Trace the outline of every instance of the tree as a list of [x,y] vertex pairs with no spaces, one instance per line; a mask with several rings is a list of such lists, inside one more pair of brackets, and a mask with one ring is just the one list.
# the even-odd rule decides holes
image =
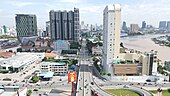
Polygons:
[[104,73],[103,71],[103,75],[106,75],[105,71]]
[[36,75],[34,75],[31,80],[34,82],[32,83],[35,83],[39,81],[39,77]]
[[164,74],[164,70],[163,72],[164,68],[160,65],[159,64],[157,69],[159,73]]
[[72,60],[72,64],[77,64],[78,62],[78,60]]
[[28,90],[27,92],[27,96],[31,96],[32,92],[32,90]]
[[99,42],[98,43],[99,46],[103,46],[103,43]]
[[47,57],[44,57],[42,61],[47,61]]
[[56,72],[55,74],[54,72],[53,76],[57,76]]
[[111,73],[107,73],[108,76],[111,76]]

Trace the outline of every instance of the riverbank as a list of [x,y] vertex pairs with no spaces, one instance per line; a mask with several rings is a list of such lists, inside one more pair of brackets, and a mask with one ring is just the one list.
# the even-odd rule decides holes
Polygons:
[[[123,43],[126,48],[138,50],[142,52],[150,52],[152,50],[158,51],[158,60],[159,58],[162,62],[166,61],[170,61],[170,54],[169,56],[170,52],[170,47],[163,46],[159,46],[159,45],[154,43],[151,39],[152,38],[159,37],[157,36],[167,35],[165,34],[158,34],[154,35],[152,34],[148,34],[150,35],[137,36],[133,36],[121,38],[121,42],[123,42]],[[169,33],[168,35],[170,35]]]

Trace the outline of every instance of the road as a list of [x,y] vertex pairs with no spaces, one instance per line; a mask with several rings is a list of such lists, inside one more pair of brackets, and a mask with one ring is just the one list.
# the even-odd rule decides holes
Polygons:
[[90,83],[91,83],[90,79],[89,75],[90,77],[90,73],[88,69],[88,62],[87,58],[88,54],[87,55],[85,47],[86,45],[85,40],[83,40],[82,45],[81,51],[80,54],[80,63],[79,74],[78,78],[77,91],[77,96],[91,96],[91,94]]
[[89,56],[88,55],[88,51],[86,49],[86,41],[84,40],[83,39],[82,46],[80,54],[80,65],[79,72],[78,81],[77,88],[77,92],[76,96],[92,96],[92,92],[91,94],[92,90],[95,94],[96,92],[96,95],[101,96],[111,96],[111,95],[107,93],[98,86],[94,81],[92,71],[91,57]]

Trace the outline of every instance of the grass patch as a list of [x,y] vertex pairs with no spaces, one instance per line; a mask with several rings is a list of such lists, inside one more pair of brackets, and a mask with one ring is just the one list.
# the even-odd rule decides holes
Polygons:
[[[170,91],[168,90],[163,90],[162,92],[163,96],[170,96]],[[157,90],[150,90],[151,93],[156,94],[157,92]]]
[[141,96],[137,93],[129,90],[119,89],[107,89],[106,91],[112,94],[114,95],[112,96]]

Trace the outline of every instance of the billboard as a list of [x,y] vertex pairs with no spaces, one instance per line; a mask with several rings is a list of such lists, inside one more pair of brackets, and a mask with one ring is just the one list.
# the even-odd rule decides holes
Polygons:
[[76,72],[69,72],[68,75],[68,83],[73,82],[77,81],[76,80]]

